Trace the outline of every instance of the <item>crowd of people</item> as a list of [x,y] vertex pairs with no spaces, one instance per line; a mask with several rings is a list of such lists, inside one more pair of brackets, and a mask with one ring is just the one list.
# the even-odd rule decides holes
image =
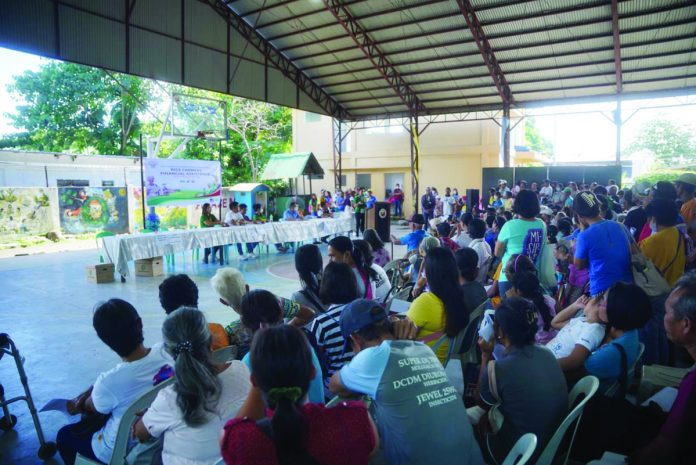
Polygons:
[[[198,286],[186,275],[168,276],[161,284],[159,298],[165,313],[161,344],[145,345],[142,323],[135,308],[123,299],[112,299],[96,306],[92,323],[99,338],[122,358],[122,363],[98,376],[94,384],[68,404],[71,412],[84,414],[81,421],[61,428],[56,442],[65,465],[73,465],[77,453],[108,464],[122,415],[132,402],[159,382],[174,378],[132,428],[139,443],[130,453],[154,453],[164,464],[213,465],[221,458],[231,464],[421,464],[443,462],[458,464],[501,463],[521,435],[535,433],[538,443],[534,457],[538,457],[568,412],[568,389],[586,374],[599,378],[605,415],[626,423],[625,433],[655,431],[636,442],[614,430],[616,451],[628,454],[630,464],[684,464],[696,462],[696,371],[692,370],[683,378],[671,409],[660,416],[625,416],[615,408],[630,387],[629,368],[640,362],[681,365],[696,357],[696,280],[694,244],[696,237],[696,175],[687,174],[674,181],[622,189],[615,183],[599,185],[518,182],[511,190],[503,180],[483,204],[468,211],[447,200],[455,195],[447,188],[441,201],[428,188],[422,212],[411,216],[408,233],[390,240],[406,247],[405,257],[391,257],[375,230],[367,230],[359,240],[339,235],[327,241],[327,266],[318,244],[302,244],[294,253],[300,287],[288,300],[263,289],[250,289],[240,271],[231,267],[220,267],[211,280],[212,291],[240,317],[225,326],[207,321],[198,306]],[[477,355],[472,377],[455,380],[445,366],[462,347],[451,347],[473,322],[471,315],[483,308],[489,310],[475,322],[478,335],[471,340]],[[578,438],[604,445],[602,428],[583,429]],[[215,349],[236,346],[235,361],[215,360]],[[396,293],[409,302],[406,312],[389,311]],[[325,194],[316,201],[317,211],[339,203],[339,194],[327,204]],[[359,193],[354,208],[366,208],[369,200]],[[611,394],[618,383],[620,395]]]

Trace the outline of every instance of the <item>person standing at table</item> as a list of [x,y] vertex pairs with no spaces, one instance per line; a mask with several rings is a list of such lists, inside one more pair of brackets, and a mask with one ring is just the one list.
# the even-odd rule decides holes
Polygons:
[[[211,206],[209,203],[205,203],[202,208],[202,214],[200,220],[200,228],[209,228],[221,225],[221,223],[212,212]],[[223,253],[222,246],[213,246],[212,249],[213,257],[212,262],[215,263],[215,255],[219,253],[219,258],[220,264],[224,264]],[[208,264],[208,259],[211,253],[211,248],[205,248],[203,263]]]

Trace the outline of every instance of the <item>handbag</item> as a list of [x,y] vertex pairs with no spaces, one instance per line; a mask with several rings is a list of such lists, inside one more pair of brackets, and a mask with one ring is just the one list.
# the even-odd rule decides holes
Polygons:
[[497,391],[497,384],[495,372],[495,361],[490,361],[487,366],[489,389],[491,394],[497,403],[488,411],[488,420],[490,428],[493,434],[497,434],[503,426],[504,418],[503,414],[500,409],[501,400]]
[[543,248],[539,261],[539,278],[540,282],[545,289],[554,289],[557,285],[555,261],[552,244],[546,243]]
[[630,262],[632,276],[635,284],[641,288],[648,296],[653,297],[661,295],[670,292],[671,288],[658,269],[639,249],[633,250],[634,243],[629,239],[630,233],[623,227],[630,254]]
[[616,348],[620,355],[621,369],[618,380],[619,388],[613,395],[609,395],[598,393],[586,405],[581,421],[578,427],[572,454],[573,459],[584,463],[593,460],[599,459],[606,450],[625,455],[629,455],[647,444],[658,434],[667,415],[660,408],[653,404],[646,407],[634,405],[626,399],[625,395],[629,384],[627,356],[624,347],[616,343],[611,343],[612,347]]

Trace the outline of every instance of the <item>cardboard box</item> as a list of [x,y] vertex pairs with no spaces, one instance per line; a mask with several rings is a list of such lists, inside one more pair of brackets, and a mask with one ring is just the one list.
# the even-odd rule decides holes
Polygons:
[[114,280],[115,265],[112,263],[107,263],[103,264],[92,265],[86,266],[86,273],[87,281],[98,284],[103,283],[113,282]]
[[141,276],[150,277],[159,276],[164,274],[163,257],[160,256],[147,259],[135,260],[135,272],[136,276]]

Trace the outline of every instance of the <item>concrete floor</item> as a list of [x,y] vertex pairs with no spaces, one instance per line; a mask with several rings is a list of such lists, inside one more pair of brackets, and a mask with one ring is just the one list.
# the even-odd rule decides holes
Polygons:
[[[143,320],[146,346],[161,341],[160,329],[165,315],[159,304],[157,286],[167,276],[151,277],[130,277],[126,283],[91,284],[86,281],[84,267],[97,261],[98,255],[94,249],[69,252],[33,255],[0,259],[0,333],[8,333],[26,359],[25,368],[34,400],[39,409],[50,399],[58,397],[68,398],[76,395],[90,385],[99,373],[119,362],[118,357],[99,340],[91,325],[92,310],[96,302],[113,297],[125,299],[134,305]],[[267,289],[286,297],[299,288],[292,254],[280,255],[274,251],[257,260],[242,262],[235,256],[230,265],[238,267],[244,274],[250,287]],[[18,417],[18,423],[12,432],[0,432],[0,465],[25,465],[42,463],[36,454],[39,444],[26,404],[19,402],[10,406],[11,413]],[[208,282],[219,266],[212,264],[192,264],[189,253],[184,264],[179,253],[176,258],[177,267],[165,274],[188,273],[199,287],[199,308],[204,311],[210,321],[226,324],[238,316],[221,304]],[[0,379],[7,398],[24,395],[13,359],[5,355],[0,361]],[[69,420],[57,411],[39,414],[46,440],[53,441],[59,428]],[[54,465],[63,463],[57,455],[54,459],[43,463]],[[397,256],[402,255],[404,247],[399,246],[394,248]],[[407,230],[393,227],[394,233],[401,234]],[[321,245],[322,252],[326,257],[326,245]]]

